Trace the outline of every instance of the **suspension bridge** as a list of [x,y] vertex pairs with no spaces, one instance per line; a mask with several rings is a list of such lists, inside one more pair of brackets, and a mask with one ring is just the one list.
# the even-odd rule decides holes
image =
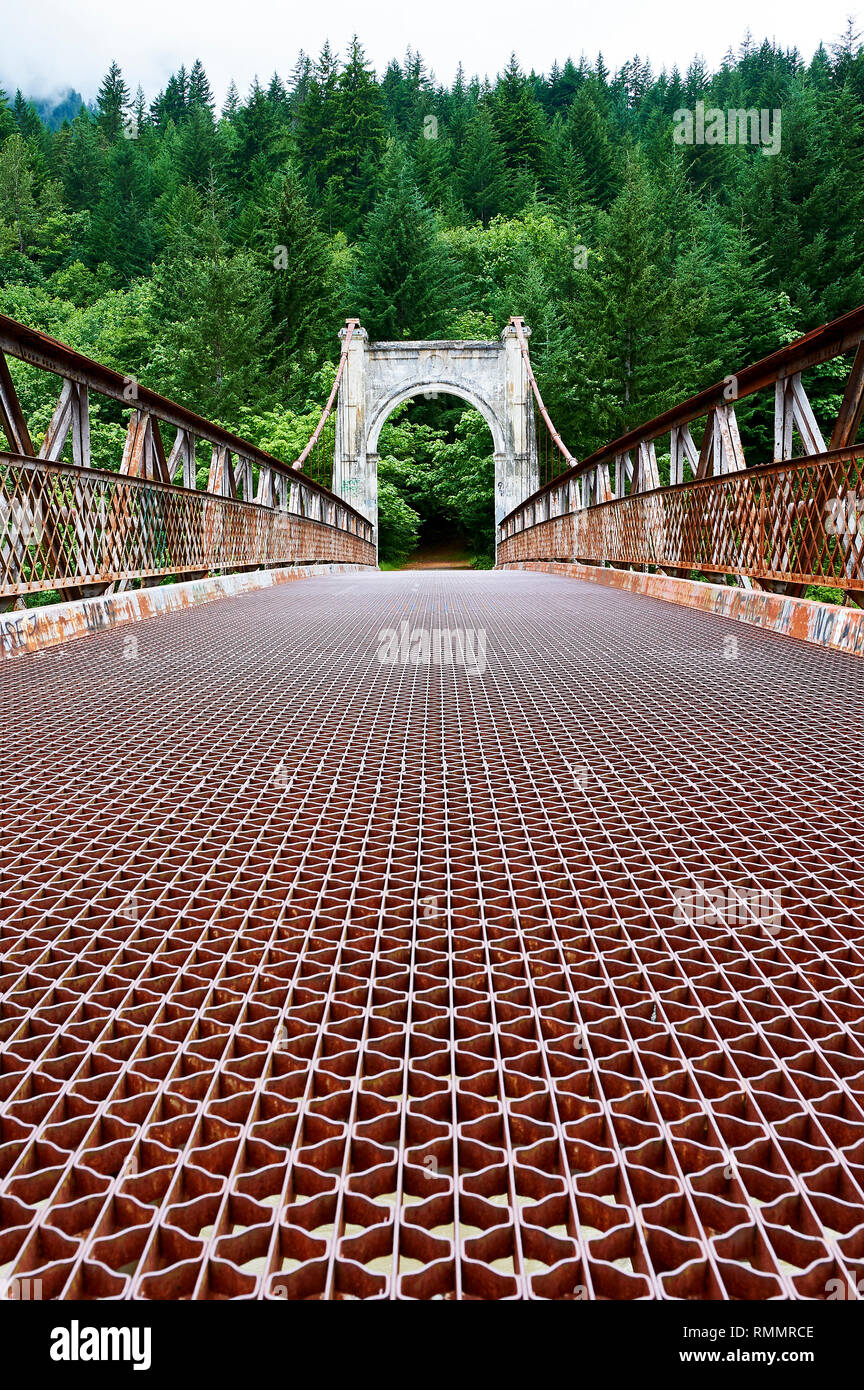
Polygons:
[[[857,1299],[864,1277],[864,898],[860,873],[864,548],[861,534],[864,307],[808,335],[581,460],[569,451],[542,402],[521,318],[493,342],[375,343],[349,319],[332,390],[305,450],[287,463],[36,331],[0,317],[0,690],[4,868],[0,897],[0,1275],[9,1296],[61,1299]],[[492,572],[377,572],[377,445],[388,413],[418,393],[454,394],[482,412],[494,441],[497,568]],[[845,372],[832,421],[816,420],[805,378],[832,361]],[[100,420],[125,423],[125,447],[112,468],[91,447],[91,403],[99,397]],[[742,404],[773,435],[771,458],[745,458],[736,416]],[[32,425],[53,376],[57,406],[38,434]],[[844,602],[809,602],[809,585],[829,586]]]

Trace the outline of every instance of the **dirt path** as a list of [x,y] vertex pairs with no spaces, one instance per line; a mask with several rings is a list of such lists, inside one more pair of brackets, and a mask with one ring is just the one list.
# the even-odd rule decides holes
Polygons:
[[407,569],[471,569],[471,558],[461,542],[457,541],[448,542],[435,542],[425,546],[421,546],[402,568]]

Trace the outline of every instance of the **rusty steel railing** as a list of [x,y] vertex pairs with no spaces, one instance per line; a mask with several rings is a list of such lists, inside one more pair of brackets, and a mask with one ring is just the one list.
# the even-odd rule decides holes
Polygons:
[[284,564],[342,561],[370,564],[368,539],[354,525],[351,509],[302,482],[295,484],[292,512],[103,470],[74,468],[0,453],[0,593],[19,594],[129,580]]
[[[734,375],[600,449],[536,491],[505,517],[499,527],[497,563],[539,560],[575,561],[738,576],[745,582],[794,593],[811,583],[831,583],[857,597],[864,591],[864,510],[863,447],[854,448],[864,409],[864,305]],[[802,371],[856,348],[836,421],[827,444],[803,387]],[[735,414],[735,401],[774,386],[774,461],[758,467],[746,466]],[[669,485],[661,486],[657,445],[668,436]],[[701,446],[695,445],[690,426],[704,416]],[[793,459],[796,437],[801,456]]]
[[[114,584],[283,564],[339,562],[376,564],[374,526],[349,504],[300,471],[308,448],[292,467],[207,420],[32,329],[0,315],[0,427],[11,448],[0,456],[0,608],[8,607],[29,593],[54,589],[70,597],[99,592]],[[61,393],[40,448],[36,450],[4,353],[63,378]],[[89,400],[91,391],[123,404],[131,412],[119,472],[91,467]],[[206,490],[197,487],[197,442],[207,443],[211,452]],[[332,392],[312,441],[319,437],[336,393]],[[175,432],[168,451],[161,434],[165,426]],[[71,442],[71,463],[60,458]]]
[[512,534],[499,548],[499,563],[536,559],[573,560],[594,564],[655,566],[663,570],[745,575],[750,578],[802,584],[830,584],[848,590],[864,590],[864,520],[854,499],[864,498],[864,449],[841,451],[820,459],[803,459],[655,490],[547,518]]

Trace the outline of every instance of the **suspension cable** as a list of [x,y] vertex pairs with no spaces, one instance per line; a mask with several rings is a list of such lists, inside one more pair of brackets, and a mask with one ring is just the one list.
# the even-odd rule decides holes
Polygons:
[[567,467],[575,465],[578,461],[575,456],[570,453],[553,423],[545,406],[531,366],[527,343],[524,332],[524,319],[520,316],[511,316],[509,321],[515,331],[533,394],[542,417],[546,425],[552,440],[565,461]]
[[315,430],[298,458],[291,466],[296,470],[300,470],[317,443],[326,422],[330,414],[346,364],[351,340],[354,330],[360,326],[360,319],[353,318],[346,320],[346,330],[336,376],[328,399]]

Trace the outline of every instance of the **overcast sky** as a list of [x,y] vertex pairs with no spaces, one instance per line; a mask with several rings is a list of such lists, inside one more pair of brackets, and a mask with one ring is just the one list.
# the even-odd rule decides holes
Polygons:
[[610,68],[635,55],[648,56],[655,68],[685,65],[698,52],[713,66],[730,46],[736,48],[749,26],[755,38],[772,37],[785,47],[796,46],[808,59],[819,42],[836,42],[859,0],[723,0],[700,4],[690,0],[446,0],[328,0],[314,4],[304,0],[130,0],[3,0],[0,47],[0,84],[40,97],[72,86],[91,99],[110,60],[117,58],[133,91],[140,82],[151,99],[173,71],[201,56],[220,102],[232,76],[243,94],[254,76],[289,75],[300,48],[316,55],[325,39],[342,51],[355,29],[379,73],[393,55],[401,59],[407,46],[418,49],[439,80],[450,81],[460,58],[468,74],[495,76],[515,49],[524,69],[548,70],[554,60],[602,51]]

